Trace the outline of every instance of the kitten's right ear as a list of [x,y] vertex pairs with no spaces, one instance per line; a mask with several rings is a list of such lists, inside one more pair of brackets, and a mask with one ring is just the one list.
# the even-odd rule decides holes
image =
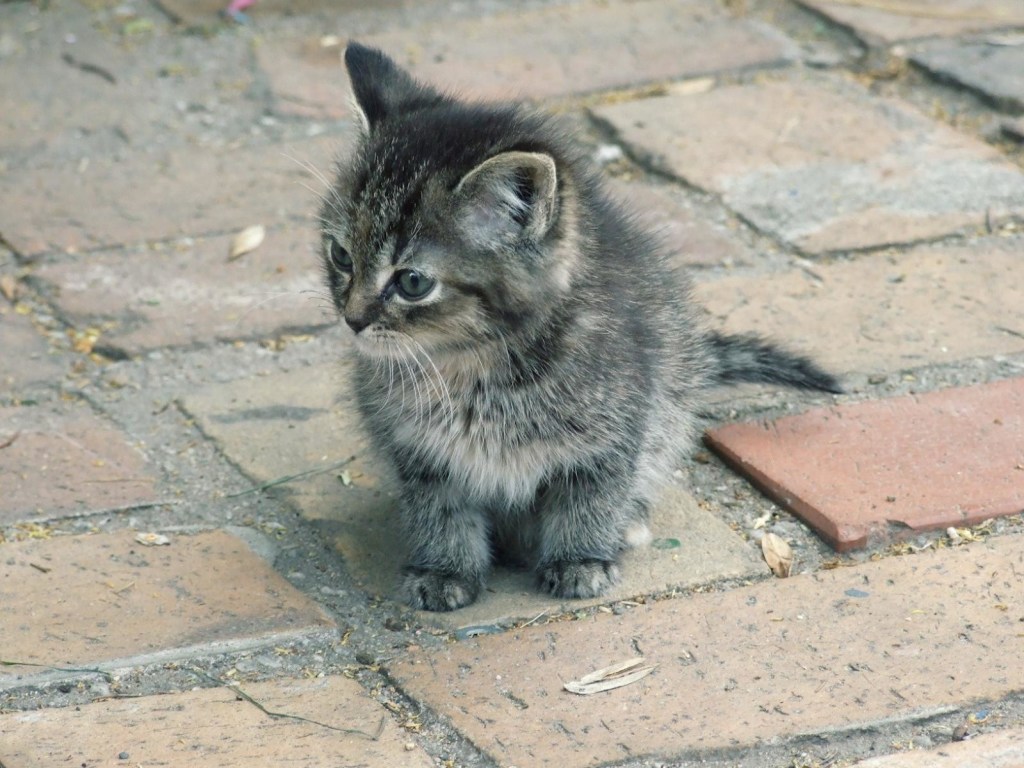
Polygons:
[[355,107],[366,130],[371,131],[383,120],[394,113],[436,104],[444,99],[440,93],[417,82],[391,59],[381,51],[351,41],[345,49],[344,59],[351,83]]

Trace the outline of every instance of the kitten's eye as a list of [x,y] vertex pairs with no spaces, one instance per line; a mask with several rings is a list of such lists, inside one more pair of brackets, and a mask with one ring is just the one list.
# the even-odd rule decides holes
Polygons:
[[425,275],[415,270],[402,270],[396,274],[395,284],[400,295],[406,300],[415,301],[424,298],[436,284],[436,280]]
[[332,265],[341,272],[351,273],[353,269],[353,262],[350,253],[333,238],[329,238],[329,255]]

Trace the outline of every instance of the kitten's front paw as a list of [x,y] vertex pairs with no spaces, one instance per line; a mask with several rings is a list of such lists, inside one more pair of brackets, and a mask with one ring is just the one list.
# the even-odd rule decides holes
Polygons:
[[587,598],[599,596],[605,593],[614,585],[618,583],[620,577],[618,565],[612,561],[590,559],[582,561],[558,561],[541,567],[539,574],[541,587],[555,597],[568,598]]
[[475,601],[481,588],[480,581],[462,578],[457,576],[420,568],[406,567],[399,588],[400,598],[416,609],[441,612],[456,610]]

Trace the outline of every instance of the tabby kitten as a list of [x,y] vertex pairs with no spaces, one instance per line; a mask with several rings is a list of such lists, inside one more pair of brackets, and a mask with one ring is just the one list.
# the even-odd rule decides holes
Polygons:
[[625,547],[645,542],[647,511],[680,455],[696,436],[695,413],[708,386],[752,380],[838,393],[837,382],[809,360],[784,352],[754,336],[729,336],[705,330],[690,303],[686,281],[666,266],[659,244],[606,198],[595,169],[555,120],[517,105],[465,103],[417,82],[381,52],[352,42],[344,53],[362,129],[354,155],[342,164],[321,210],[324,267],[330,296],[355,336],[357,401],[376,450],[392,464],[401,485],[401,516],[409,550],[400,583],[400,596],[416,609],[454,610],[475,601],[495,558],[532,566],[542,589],[563,599],[599,596],[619,579],[617,563]]

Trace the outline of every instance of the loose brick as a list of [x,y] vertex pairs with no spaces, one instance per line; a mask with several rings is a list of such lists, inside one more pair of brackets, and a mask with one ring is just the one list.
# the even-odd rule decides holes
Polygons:
[[25,387],[59,380],[64,372],[63,366],[50,354],[49,346],[45,339],[34,329],[29,318],[3,307],[0,311],[0,349],[4,350],[0,357],[0,389],[6,392],[15,393]]
[[0,523],[10,524],[21,520],[87,513],[146,503],[155,500],[155,477],[139,449],[129,443],[127,436],[99,419],[83,407],[70,411],[58,412],[45,406],[0,408],[0,443],[8,443],[0,452],[3,470],[0,474]]
[[1024,377],[988,384],[814,410],[768,423],[735,423],[708,432],[708,444],[735,468],[808,523],[835,548],[842,551],[916,531],[975,524],[989,518],[1024,511]]
[[867,43],[888,43],[911,38],[937,36],[954,36],[965,32],[1003,27],[1024,25],[1024,10],[1016,0],[940,0],[921,5],[920,12],[911,12],[911,5],[884,7],[869,5],[857,5],[835,0],[799,0],[802,4],[851,29]]
[[[146,547],[136,543],[134,531],[56,538],[4,544],[0,572],[0,603],[3,607],[0,641],[5,660],[60,667],[117,666],[185,658],[194,653],[249,648],[327,633],[333,624],[323,611],[278,575],[241,540],[219,530],[191,536],[175,535],[169,546]],[[11,675],[37,673],[38,669],[15,665],[3,669],[0,684],[12,682]]]
[[787,342],[792,347],[810,352],[835,371],[892,371],[983,356],[1024,352],[1024,308],[1018,298],[1024,294],[1024,279],[1020,267],[1020,240],[1008,238],[990,240],[967,246],[925,247],[900,255],[880,254],[824,264],[780,274],[731,276],[698,284],[695,296],[713,315],[715,324],[734,332],[754,330]]
[[1020,45],[995,45],[984,40],[968,42],[940,40],[915,46],[910,53],[911,60],[940,78],[958,83],[975,91],[1000,108],[1016,112],[1024,110],[1024,48]]
[[271,336],[290,331],[307,330],[335,322],[325,311],[314,227],[299,228],[287,225],[269,233],[260,248],[228,263],[230,236],[226,236],[95,254],[87,258],[63,259],[39,267],[34,274],[48,286],[64,317],[79,327],[91,326],[104,328],[97,347],[129,354],[151,348],[233,339]]
[[782,81],[731,86],[696,95],[680,94],[596,108],[595,114],[612,124],[622,138],[663,168],[697,186],[720,194],[726,204],[760,228],[811,254],[918,241],[1024,213],[1024,175],[992,147],[933,122],[900,102],[879,98],[850,83],[823,77],[811,77],[798,81]]
[[[212,387],[188,396],[183,403],[206,433],[215,439],[233,462],[261,481],[327,467],[352,455],[356,459],[346,467],[350,484],[346,486],[338,478],[339,469],[290,483],[287,497],[336,544],[353,576],[372,594],[392,595],[404,549],[396,539],[398,491],[371,452],[362,434],[342,369],[334,366],[300,370],[291,373]],[[745,578],[766,572],[750,550],[713,512],[699,507],[689,495],[671,488],[653,513],[652,534],[675,547],[642,549],[626,554],[623,583],[605,600],[620,599],[731,578]],[[543,612],[555,613],[604,600],[562,602],[538,593],[532,574],[496,569],[480,602],[450,614],[423,614],[423,619],[455,627],[534,617]]]
[[856,763],[857,768],[1020,768],[1024,763],[1024,730],[1017,729],[985,734],[960,742],[946,744],[935,749],[910,751],[871,759]]
[[[387,664],[390,673],[406,692],[438,712],[501,765],[586,766],[645,757],[655,762],[700,750],[748,748],[801,735],[871,726],[881,721],[913,720],[965,701],[996,699],[1024,687],[1024,668],[1020,664],[1022,606],[1015,597],[1024,591],[1024,536],[1016,535],[960,548],[896,558],[727,591],[666,600],[633,609],[621,616],[601,614],[582,620],[536,625],[504,635],[474,639]],[[561,689],[564,682],[640,653],[658,668],[638,683],[598,695],[576,696]]]
[[312,222],[318,203],[310,188],[318,192],[324,188],[304,163],[322,172],[329,169],[331,156],[343,144],[340,137],[329,137],[283,145],[260,146],[228,151],[209,149],[176,150],[157,157],[138,152],[123,160],[95,160],[84,174],[75,168],[42,169],[0,176],[0,197],[8,203],[0,208],[0,232],[19,251],[29,256],[51,251],[76,251],[179,237],[234,232],[256,223],[271,227],[293,221]]
[[417,766],[427,768],[434,764],[420,747],[407,748],[412,741],[400,731],[383,708],[377,705],[356,682],[338,676],[313,680],[281,680],[240,685],[240,689],[270,711],[316,721],[304,722],[291,718],[272,718],[226,687],[166,695],[100,702],[72,709],[52,709],[13,713],[0,717],[0,730],[5,734],[0,757],[11,768],[40,765],[184,765],[217,768],[248,768],[255,765]]
[[[479,18],[398,29],[364,37],[360,41],[383,49],[419,77],[454,92],[477,98],[547,98],[634,86],[646,83],[759,66],[774,66],[798,59],[797,46],[778,31],[756,21],[726,17],[715,2],[696,0],[683,4],[670,0],[648,0],[635,3],[584,2]],[[337,47],[321,47],[317,39],[267,40],[256,53],[282,111],[317,117],[343,117],[347,113],[344,76]]]

